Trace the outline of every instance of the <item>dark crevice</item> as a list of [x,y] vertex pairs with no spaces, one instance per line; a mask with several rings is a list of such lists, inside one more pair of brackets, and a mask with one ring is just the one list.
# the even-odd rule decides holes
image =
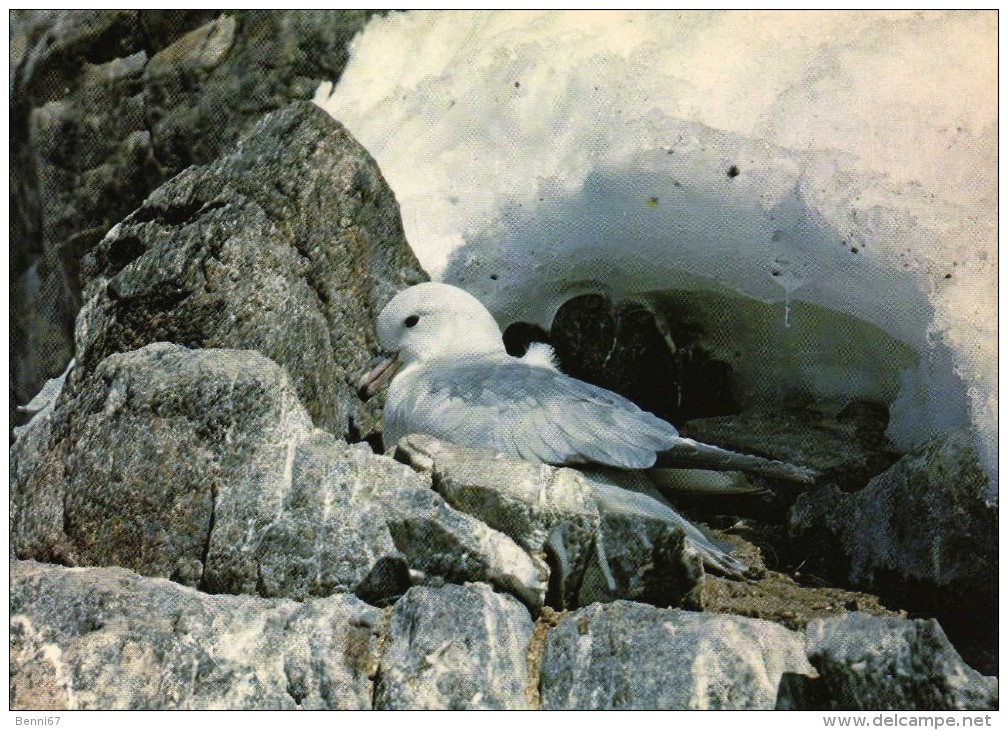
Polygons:
[[152,205],[144,205],[133,213],[132,217],[133,221],[140,223],[155,221],[171,226],[179,226],[189,223],[195,219],[212,211],[225,207],[226,203],[219,201],[204,202],[198,199],[182,204],[160,207]]
[[[374,453],[378,455],[384,454],[384,445],[381,431],[373,431],[364,437],[363,441],[369,445]],[[357,438],[359,442],[361,439]]]
[[[53,43],[56,39],[51,35],[38,41],[42,43],[47,40],[54,45],[39,54],[36,65],[32,68],[30,78],[22,78],[22,91],[31,98],[32,105],[37,106],[64,97],[68,88],[74,88],[78,78],[87,65],[100,65],[116,59],[129,56],[143,49],[134,31],[135,17],[126,11],[105,11],[104,17],[112,16],[111,23],[90,38],[82,38],[81,42],[59,47]],[[29,55],[39,47],[34,43]],[[72,11],[79,13],[95,11]]]
[[206,539],[201,555],[202,569],[198,586],[199,590],[206,592],[206,578],[208,570],[208,561],[212,538],[216,520],[216,511],[218,495],[218,490],[216,482],[211,482],[211,509],[208,524]]
[[325,317],[327,323],[331,329],[333,323],[332,319],[333,315],[329,307],[330,297],[325,287],[323,278],[319,276],[317,263],[310,254],[307,248],[303,247],[296,239],[291,247],[306,263],[307,271],[304,277],[306,283],[314,294],[320,305],[320,310]]
[[146,252],[147,248],[138,236],[126,235],[111,241],[103,253],[101,267],[104,271],[106,276],[111,277],[115,275]]
[[85,229],[70,235],[60,247],[61,261],[67,286],[72,299],[73,319],[81,306],[81,296],[84,286],[84,282],[81,269],[84,257],[95,249],[104,238],[108,230],[103,224]]
[[211,275],[208,269],[208,263],[212,260],[221,263],[221,255],[223,248],[222,242],[217,241],[211,241],[205,254],[201,255],[199,259],[199,265],[204,284],[203,289],[207,292],[212,292],[216,289],[216,285],[212,280]]
[[379,686],[383,681],[383,669],[386,649],[390,634],[393,606],[382,608],[382,617],[378,626],[377,637],[376,666],[374,675],[370,684],[371,696],[371,710],[377,710],[377,699]]
[[310,269],[306,276],[306,282],[313,291],[319,301],[322,305],[323,311],[327,311],[330,300],[329,294],[326,290],[324,281],[317,273],[314,269]]

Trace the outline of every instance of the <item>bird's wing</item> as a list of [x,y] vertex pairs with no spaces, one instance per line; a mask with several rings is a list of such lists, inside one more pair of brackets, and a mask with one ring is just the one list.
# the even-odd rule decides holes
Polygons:
[[552,464],[596,463],[621,468],[646,468],[654,465],[656,454],[678,442],[678,434],[674,427],[618,395],[547,368],[531,366],[515,358],[471,363],[429,368],[415,382],[412,391],[399,410],[400,431],[422,432],[469,447],[493,449],[504,454]]

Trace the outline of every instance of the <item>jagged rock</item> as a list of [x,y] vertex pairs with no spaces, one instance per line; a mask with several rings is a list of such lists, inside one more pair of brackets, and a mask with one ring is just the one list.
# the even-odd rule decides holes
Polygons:
[[228,12],[183,36],[153,56],[144,73],[144,89],[150,114],[150,130],[159,163],[177,172],[189,165],[207,163],[235,142],[245,125],[292,100],[310,100],[321,82],[337,82],[349,57],[348,44],[375,11],[272,10]]
[[386,457],[374,456],[365,445],[350,446],[313,427],[284,370],[253,351],[197,350],[161,343],[106,358],[73,394],[61,394],[55,412],[33,424],[11,450],[11,533],[17,556],[74,565],[119,565],[146,575],[168,577],[213,592],[248,593],[299,598],[358,590],[375,602],[390,602],[414,583],[483,580],[513,593],[533,608],[542,604],[548,572],[504,535],[447,506],[422,476]]
[[162,579],[144,578],[121,568],[71,568],[16,561],[11,564],[10,621],[11,656],[10,707],[23,710],[64,709],[370,709],[376,667],[381,611],[352,596],[338,595],[297,603],[292,600],[206,594]]
[[238,11],[219,16],[220,10],[139,11],[135,10],[16,11],[12,16],[10,96],[11,100],[11,364],[12,406],[26,402],[47,378],[57,375],[74,353],[73,322],[81,303],[80,262],[112,225],[137,207],[150,191],[191,164],[205,164],[232,145],[248,123],[294,99],[310,99],[321,81],[337,81],[347,60],[347,44],[365,22],[371,11]]
[[550,569],[550,586],[548,598],[552,605],[562,607],[576,605],[577,595],[587,564],[596,559],[595,541],[600,525],[600,518],[593,492],[580,473],[574,470],[534,464],[518,459],[505,458],[492,452],[463,448],[420,433],[403,438],[397,448],[397,457],[417,468],[431,471],[435,490],[456,509],[475,517],[512,538],[531,555],[548,562]]
[[694,613],[675,609],[659,609],[645,605],[621,601],[606,605],[596,604],[566,615],[547,635],[541,669],[540,689],[543,709],[773,709],[776,699],[782,673],[813,674],[804,652],[802,636],[771,622],[735,617]]
[[[506,458],[491,451],[474,450],[443,442],[427,435],[415,434],[403,438],[397,446],[396,456],[417,469],[431,472],[434,487],[449,504],[510,536],[532,556],[547,561],[551,570],[547,603],[554,608],[571,608],[597,601],[624,598],[645,600],[661,605],[696,605],[697,589],[704,579],[700,556],[688,546],[682,529],[658,496],[631,490],[641,485],[626,483],[631,477],[532,464],[519,459]],[[628,490],[613,485],[614,478]]]
[[797,547],[822,575],[859,587],[870,589],[911,609],[926,611],[952,623],[966,623],[980,630],[991,630],[997,623],[997,507],[987,503],[988,479],[980,466],[969,435],[963,431],[940,436],[921,449],[906,456],[860,491],[848,495],[831,486],[802,495],[791,510],[789,526]]
[[[304,596],[321,592],[353,590],[377,604],[387,604],[415,583],[439,585],[444,582],[485,581],[513,594],[535,610],[543,604],[549,570],[525,554],[511,539],[473,518],[449,507],[429,486],[428,482],[390,459],[373,456],[366,446],[349,447],[317,431],[310,440],[298,445],[291,462],[292,476],[291,489],[285,496],[283,514],[265,529],[260,542],[258,565],[221,573],[221,586],[227,586],[237,579],[250,586],[256,582],[266,595]],[[213,545],[218,542],[227,555],[235,555],[231,542],[241,536],[215,530],[209,566],[215,567]],[[244,500],[236,492],[234,502],[237,510]],[[228,525],[240,529],[244,522],[233,519]]]
[[25,402],[47,378],[57,375],[74,354],[73,321],[81,302],[80,257],[117,221],[138,205],[148,191],[165,177],[159,176],[145,117],[142,74],[150,53],[213,15],[206,11],[151,12],[130,10],[26,12],[12,18],[12,45],[20,49],[11,71],[11,378],[15,396],[10,406]]
[[309,102],[297,102],[264,118],[243,138],[234,152],[205,167],[189,168],[153,193],[140,208],[113,229],[85,258],[86,302],[78,319],[78,372],[85,375],[111,353],[134,349],[157,340],[193,346],[255,349],[288,369],[300,397],[317,424],[346,439],[370,432],[380,414],[380,404],[360,402],[353,387],[377,347],[372,316],[399,290],[426,277],[404,242],[397,204],[373,160],[338,123]]
[[826,710],[969,710],[998,709],[998,683],[996,678],[988,678],[966,665],[949,643],[937,621],[872,617],[857,612],[845,616],[811,621],[806,630],[808,656],[819,677],[784,675],[777,709]]
[[526,609],[511,597],[495,593],[486,584],[470,584],[463,586],[447,585],[440,589],[412,588],[394,607],[384,650],[376,679],[374,705],[377,709],[529,709],[529,692],[526,653],[533,631],[533,623]]

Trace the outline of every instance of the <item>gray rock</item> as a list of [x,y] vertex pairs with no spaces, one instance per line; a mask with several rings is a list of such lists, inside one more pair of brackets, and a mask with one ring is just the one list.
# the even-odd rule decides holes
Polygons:
[[340,595],[300,603],[244,596],[208,595],[162,579],[144,578],[121,568],[69,568],[18,561],[11,564],[10,621],[10,707],[23,710],[66,709],[370,709],[376,667],[381,612],[352,596]]
[[[257,584],[265,595],[302,596],[352,590],[382,606],[398,597],[413,583],[439,585],[445,582],[486,581],[515,595],[534,609],[543,604],[548,570],[525,554],[512,540],[479,521],[449,507],[424,478],[388,458],[374,456],[366,446],[347,447],[323,432],[316,432],[289,455],[290,489],[284,496],[283,512],[265,527],[257,550],[258,564],[230,565],[216,573],[215,546],[226,556],[237,556],[233,546],[247,520],[243,516],[227,520],[229,531],[215,528],[210,550],[211,585],[230,586],[237,580],[245,587]],[[238,514],[250,496],[236,492],[230,503]]]
[[177,172],[192,164],[206,164],[234,143],[247,124],[293,100],[310,100],[321,82],[337,82],[349,57],[348,44],[375,11],[274,10],[270,11],[230,11],[188,33],[153,55],[144,73],[144,91],[153,145],[158,161],[165,169]]
[[512,538],[533,557],[545,561],[550,567],[550,587],[547,599],[553,607],[576,607],[577,595],[587,564],[597,559],[595,543],[600,528],[600,518],[593,490],[576,470],[534,464],[518,459],[505,458],[490,451],[468,449],[421,434],[413,434],[402,439],[397,447],[397,457],[418,469],[431,471],[434,489],[455,509],[475,517]]
[[848,495],[831,486],[802,495],[790,512],[790,531],[797,547],[815,572],[855,586],[867,588],[907,608],[925,611],[949,621],[990,629],[997,623],[997,507],[987,503],[988,483],[967,433],[957,432],[941,436],[916,452],[908,455],[859,491]]
[[773,709],[782,673],[811,674],[801,635],[770,622],[738,617],[703,614],[620,601],[606,605],[596,604],[566,615],[547,636],[541,667],[540,689],[543,709]]
[[998,683],[996,678],[984,677],[964,663],[935,620],[910,620],[853,613],[842,617],[810,621],[806,631],[808,656],[819,677],[784,675],[777,709],[830,710],[971,710],[998,709]]
[[10,92],[11,114],[11,356],[10,371],[13,396],[11,406],[28,401],[46,379],[58,375],[74,353],[73,321],[81,302],[80,258],[118,220],[136,207],[153,187],[178,170],[159,171],[148,125],[143,90],[143,71],[149,55],[214,15],[208,11],[65,10],[20,12],[12,15]]
[[543,603],[547,572],[506,536],[447,506],[425,478],[389,458],[374,456],[365,445],[350,446],[313,427],[283,368],[251,351],[194,350],[162,343],[106,358],[72,395],[62,394],[55,411],[32,425],[11,450],[11,534],[17,556],[74,565],[118,565],[146,575],[166,577],[212,592],[247,593],[302,598],[359,590],[374,602],[391,602],[412,584],[484,580],[516,595],[533,608]]
[[192,164],[206,164],[233,145],[249,123],[295,99],[310,100],[320,82],[338,80],[348,57],[347,45],[374,11],[251,11],[187,10],[153,11],[121,10],[85,11],[20,11],[12,17],[11,130],[11,285],[11,368],[12,404],[25,403],[47,378],[56,376],[74,353],[73,322],[81,303],[80,262],[115,222],[134,210],[154,188]]
[[510,536],[534,558],[542,559],[550,566],[550,585],[546,602],[554,608],[572,608],[595,602],[624,598],[647,601],[661,606],[678,605],[698,607],[699,588],[704,578],[701,558],[688,544],[674,514],[646,484],[644,479],[612,471],[602,474],[535,464],[485,451],[464,448],[415,433],[400,440],[395,455],[418,470],[431,472],[434,487],[453,507]]
[[170,576],[198,564],[195,579],[200,580],[215,508],[215,495],[222,492],[223,484],[252,478],[237,471],[242,462],[254,464],[263,450],[310,430],[311,424],[281,368],[252,352],[189,351],[177,346],[162,344],[107,359],[71,396],[64,391],[52,417],[49,439],[39,445],[30,439],[34,427],[11,450],[12,475],[18,476],[12,484],[12,534],[19,557],[72,564],[123,566],[148,575]]
[[426,278],[404,240],[396,202],[373,160],[340,125],[311,103],[297,102],[265,118],[250,131],[234,152],[205,167],[189,168],[153,193],[138,210],[118,225],[85,257],[86,301],[77,322],[78,375],[85,375],[109,354],[130,350],[160,340],[196,347],[255,349],[287,369],[300,397],[317,425],[352,441],[374,429],[382,404],[360,402],[354,385],[378,347],[373,328],[373,315],[401,288]]
[[526,654],[533,631],[533,623],[526,609],[511,597],[495,593],[486,584],[469,584],[464,586],[448,585],[440,589],[412,588],[394,607],[375,686],[375,709],[529,709],[529,691]]

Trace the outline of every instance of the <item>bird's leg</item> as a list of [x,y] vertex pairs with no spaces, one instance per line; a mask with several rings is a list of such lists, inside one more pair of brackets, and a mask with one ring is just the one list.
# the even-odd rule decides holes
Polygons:
[[697,468],[718,471],[738,471],[814,487],[820,474],[814,470],[783,462],[735,452],[686,438],[681,438],[675,445],[659,454],[656,466],[664,468],[671,467]]

